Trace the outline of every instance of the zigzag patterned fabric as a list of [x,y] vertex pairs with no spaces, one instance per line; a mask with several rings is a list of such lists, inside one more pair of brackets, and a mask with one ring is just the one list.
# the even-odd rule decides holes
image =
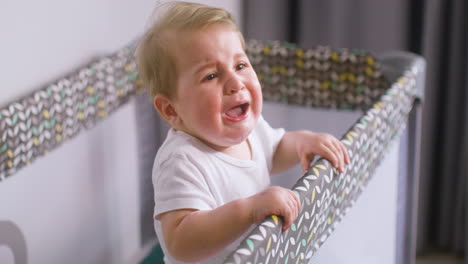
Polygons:
[[277,41],[269,43],[263,43],[255,41],[250,41],[247,47],[247,52],[261,82],[263,90],[263,95],[266,100],[317,108],[334,108],[346,110],[351,109],[366,109],[376,102],[389,86],[388,82],[383,77],[380,66],[369,52],[363,50],[333,49],[326,47],[320,47],[304,50],[291,43],[282,43]]
[[0,181],[13,174],[23,167],[31,163],[38,157],[46,154],[53,149],[75,136],[84,128],[92,128],[96,122],[105,118],[125,103],[142,87],[137,78],[136,64],[133,58],[133,44],[108,57],[103,58],[66,77],[0,109]]
[[[386,152],[391,144],[401,133],[405,127],[408,116],[413,106],[415,98],[416,80],[416,69],[406,71],[403,76],[385,92],[384,86],[378,87],[368,86],[364,88],[368,97],[381,96],[366,112],[344,135],[341,140],[345,145],[352,162],[346,169],[344,173],[339,174],[327,160],[321,159],[314,163],[309,170],[292,188],[300,198],[302,206],[298,217],[294,224],[285,232],[281,231],[281,219],[276,216],[271,216],[253,230],[233,253],[225,260],[225,264],[237,263],[308,263],[313,255],[329,236],[356,200],[371,177],[373,172],[383,159]],[[349,95],[347,96],[332,95],[326,98],[339,98],[322,103],[308,98],[299,99],[298,94],[304,93],[303,87],[288,86],[284,85],[282,95],[278,96],[278,91],[269,95],[274,98],[289,102],[310,103],[319,106],[341,106],[366,109],[368,104],[366,99],[357,102],[352,96],[359,96],[361,92],[353,91],[335,90]],[[386,85],[380,73],[374,67],[373,74],[368,74],[358,82],[359,74],[355,82],[351,82],[347,87],[352,89],[363,83]],[[291,61],[284,54],[283,50],[283,58],[265,60],[269,63],[263,67],[265,69],[273,64],[282,65],[281,60]],[[325,47],[318,50],[309,50],[310,54],[329,54],[333,52]],[[292,49],[287,46],[276,45],[277,50]],[[354,56],[341,50],[345,59]],[[338,72],[333,71],[327,76],[341,76]],[[315,90],[320,89],[321,85],[315,84]],[[363,65],[357,65],[358,69],[368,67]],[[355,54],[355,56],[370,56],[363,54]],[[345,71],[350,68],[339,67]],[[323,79],[322,84],[330,80]],[[262,64],[261,59],[255,63]],[[315,70],[322,70],[316,66]],[[287,97],[292,94],[293,98]]]

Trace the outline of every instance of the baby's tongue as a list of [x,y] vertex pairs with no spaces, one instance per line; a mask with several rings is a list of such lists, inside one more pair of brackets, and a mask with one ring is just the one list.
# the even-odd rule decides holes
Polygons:
[[241,106],[237,106],[235,107],[234,107],[228,110],[226,113],[227,116],[235,118],[236,117],[240,117],[238,116],[242,115],[243,110],[242,110]]

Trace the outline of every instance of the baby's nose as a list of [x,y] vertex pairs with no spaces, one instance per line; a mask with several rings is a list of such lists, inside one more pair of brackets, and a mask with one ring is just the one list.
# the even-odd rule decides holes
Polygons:
[[230,79],[225,83],[225,86],[224,93],[228,95],[233,94],[237,92],[245,87],[242,81],[235,77]]

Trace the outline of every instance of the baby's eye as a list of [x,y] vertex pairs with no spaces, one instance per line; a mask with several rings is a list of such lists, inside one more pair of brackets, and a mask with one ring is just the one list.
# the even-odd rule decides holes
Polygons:
[[217,76],[217,74],[213,73],[208,75],[205,77],[206,78],[204,79],[209,81],[215,79]]
[[241,70],[245,68],[246,67],[246,63],[240,63],[236,66],[236,70]]

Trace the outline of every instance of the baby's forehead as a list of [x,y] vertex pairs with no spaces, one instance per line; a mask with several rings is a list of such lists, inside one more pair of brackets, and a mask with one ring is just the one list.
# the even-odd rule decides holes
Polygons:
[[[223,26],[219,27],[215,30],[211,30],[215,25],[197,29],[184,29],[174,30],[169,36],[171,40],[168,48],[174,57],[180,57],[179,59],[187,63],[200,63],[201,60],[209,60],[211,55],[217,52],[225,54],[235,56],[238,54],[245,55],[243,44],[240,33],[228,26]],[[238,45],[226,45],[226,41],[230,44],[238,41]],[[229,33],[233,33],[235,35],[230,35]]]

